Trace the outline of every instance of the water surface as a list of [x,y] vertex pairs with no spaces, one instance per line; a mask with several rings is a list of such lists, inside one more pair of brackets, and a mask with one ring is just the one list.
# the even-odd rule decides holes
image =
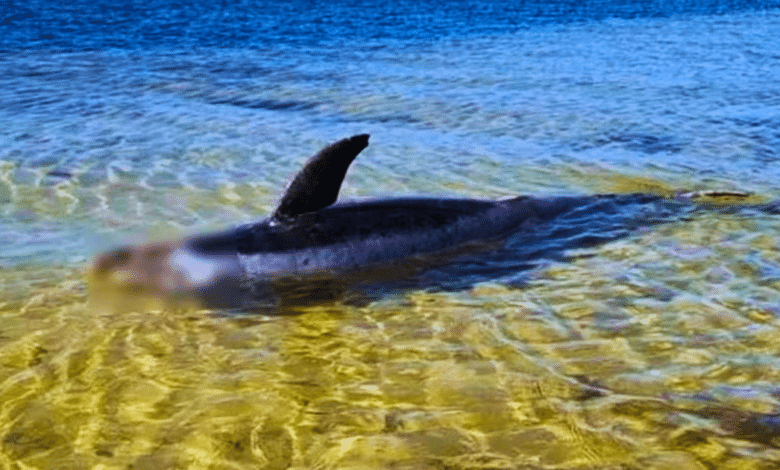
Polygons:
[[[692,2],[616,2],[591,6],[542,2],[515,8],[477,1],[381,5],[329,2],[300,9],[281,2],[181,5],[158,2],[108,8],[101,2],[10,2],[0,28],[0,457],[8,468],[357,468],[775,468],[780,458],[777,447],[779,289],[778,216],[770,211],[709,209],[667,214],[639,205],[599,232],[604,239],[507,269],[498,255],[471,282],[457,283],[457,268],[428,274],[431,281],[355,302],[337,301],[302,308],[296,316],[267,317],[150,305],[115,310],[90,302],[85,274],[93,255],[122,242],[162,239],[256,220],[272,212],[281,189],[305,158],[329,142],[355,133],[372,133],[371,146],[356,160],[342,191],[345,198],[402,195],[500,197],[519,194],[672,193],[678,189],[750,191],[761,201],[780,199],[780,95],[777,91],[780,12],[768,3]],[[526,231],[508,246],[519,251],[536,240]]]

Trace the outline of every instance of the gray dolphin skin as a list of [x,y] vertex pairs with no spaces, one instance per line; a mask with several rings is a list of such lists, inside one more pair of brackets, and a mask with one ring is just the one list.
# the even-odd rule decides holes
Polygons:
[[[323,275],[334,277],[406,261],[456,252],[465,247],[499,239],[508,232],[581,209],[589,200],[602,201],[610,195],[542,198],[525,196],[502,200],[422,198],[402,198],[336,203],[339,190],[350,164],[368,144],[369,136],[363,133],[330,145],[311,158],[289,186],[274,214],[265,220],[237,227],[221,233],[190,237],[179,241],[121,248],[99,257],[93,271],[99,278],[160,293],[186,293],[198,295],[217,292],[223,300],[250,286],[282,279],[316,278]],[[646,200],[658,200],[661,196],[641,195]]]

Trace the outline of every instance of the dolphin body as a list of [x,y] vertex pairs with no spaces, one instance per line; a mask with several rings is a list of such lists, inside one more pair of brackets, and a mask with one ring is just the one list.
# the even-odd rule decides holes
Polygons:
[[[269,296],[269,290],[256,287],[287,279],[311,280],[324,277],[336,278],[410,260],[432,259],[495,240],[520,227],[550,219],[607,196],[590,196],[543,198],[523,196],[502,200],[419,198],[382,199],[356,202],[335,203],[343,180],[351,163],[368,144],[369,135],[363,134],[333,143],[311,158],[291,183],[272,216],[259,222],[240,226],[220,233],[190,237],[179,241],[121,248],[100,256],[93,267],[96,277],[113,283],[162,294],[186,294],[208,299],[208,304],[237,306],[249,291],[251,297]],[[659,200],[661,196],[640,196],[648,200]]]

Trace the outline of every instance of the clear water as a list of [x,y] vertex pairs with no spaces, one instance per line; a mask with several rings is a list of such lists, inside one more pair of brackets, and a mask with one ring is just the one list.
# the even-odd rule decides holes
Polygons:
[[525,193],[667,192],[682,189],[751,191],[764,202],[780,198],[779,11],[769,2],[614,2],[588,5],[541,2],[515,7],[488,1],[429,3],[200,3],[10,2],[0,7],[0,457],[5,467],[302,468],[773,468],[777,466],[778,336],[780,297],[777,215],[759,211],[695,211],[659,224],[634,224],[626,236],[569,252],[565,260],[543,260],[513,275],[501,269],[454,293],[404,289],[364,306],[339,303],[310,307],[299,316],[226,318],[209,312],[153,306],[116,311],[89,304],[85,274],[93,255],[120,242],[166,238],[256,220],[272,211],[282,187],[306,157],[330,141],[356,133],[371,132],[371,144],[350,171],[342,194],[350,198],[407,194],[496,197]]

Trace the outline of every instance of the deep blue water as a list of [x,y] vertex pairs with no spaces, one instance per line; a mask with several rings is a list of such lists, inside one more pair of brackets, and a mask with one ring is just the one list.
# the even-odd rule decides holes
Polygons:
[[402,0],[392,2],[347,0],[323,1],[254,1],[250,0],[170,2],[163,1],[9,0],[0,7],[0,49],[53,49],[67,51],[113,48],[130,49],[163,47],[170,48],[247,48],[286,44],[311,45],[336,42],[363,44],[390,41],[426,40],[507,33],[534,25],[579,22],[617,18],[627,19],[687,15],[713,15],[778,8],[778,2],[769,0],[739,1],[698,0],[694,1],[657,0],[653,1],[631,0],[590,2],[572,1],[544,1],[450,0],[445,2]]

